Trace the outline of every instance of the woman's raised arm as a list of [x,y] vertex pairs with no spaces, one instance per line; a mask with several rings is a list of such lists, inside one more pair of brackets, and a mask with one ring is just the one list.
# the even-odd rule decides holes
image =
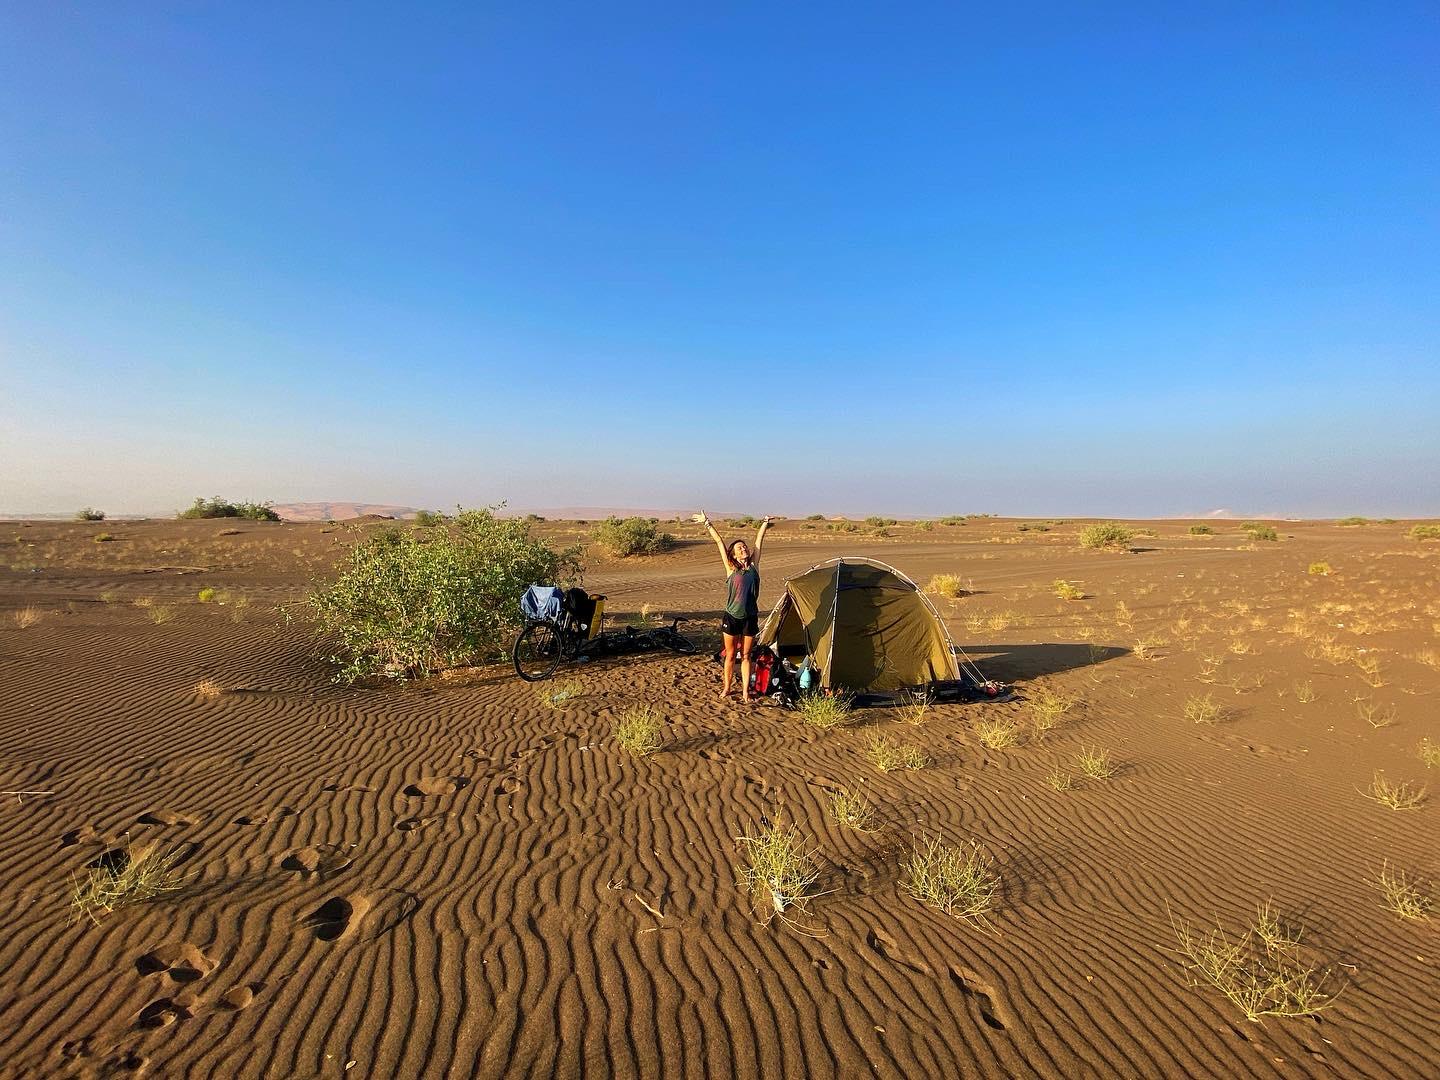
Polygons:
[[714,529],[705,513],[702,511],[692,515],[692,520],[703,524],[705,528],[715,543],[722,559],[727,577],[735,568],[732,560],[719,533]]
[[752,565],[758,566],[766,533],[771,523],[771,519],[768,515],[762,519],[757,531],[753,555],[751,559]]

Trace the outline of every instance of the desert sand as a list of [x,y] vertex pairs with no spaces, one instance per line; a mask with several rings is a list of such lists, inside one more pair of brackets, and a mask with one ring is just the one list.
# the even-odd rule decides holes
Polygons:
[[[1131,554],[1082,551],[1074,522],[1021,532],[1014,521],[974,518],[962,525],[841,534],[787,520],[766,540],[762,605],[773,603],[784,577],[837,554],[872,555],[916,578],[960,574],[969,594],[936,602],[952,634],[988,675],[1015,685],[1013,701],[936,706],[916,725],[885,709],[860,710],[849,726],[819,732],[779,708],[716,703],[720,669],[706,656],[641,655],[561,669],[582,692],[554,709],[502,664],[405,685],[339,687],[310,628],[281,614],[355,537],[343,525],[234,522],[0,523],[0,789],[0,824],[0,1073],[6,1076],[314,1077],[609,1076],[1440,1076],[1440,915],[1409,921],[1386,909],[1376,881],[1388,868],[1418,883],[1440,875],[1439,784],[1420,747],[1440,741],[1440,545],[1407,539],[1405,524],[1277,523],[1278,542],[1254,542],[1232,522],[1193,537],[1184,522],[1149,522]],[[1277,947],[1339,995],[1316,1017],[1248,1020],[1181,955],[1176,926],[1243,933],[1266,901],[1293,943]],[[609,595],[609,616],[686,614],[710,637],[724,591],[715,550],[684,525],[677,551],[619,562],[591,555],[586,584]],[[919,836],[984,843],[1002,883],[988,920],[963,920],[918,903],[904,888],[900,864]],[[738,881],[740,837],[783,815],[814,847],[821,876],[804,909],[767,922]],[[176,891],[90,919],[71,912],[72,878],[124,849],[172,853],[184,880]],[[662,749],[636,758],[611,739],[617,712],[640,700],[664,714]],[[879,814],[876,832],[846,830],[830,816],[829,794],[840,787],[865,794]],[[875,732],[923,750],[926,767],[879,773],[865,756]],[[1393,810],[1369,798],[1375,775],[1435,791],[1412,810]],[[1033,701],[1047,693],[1071,702],[1050,732],[1035,732]],[[1074,768],[1081,748],[1109,753],[1113,775],[1095,780]],[[991,750],[974,725],[1014,720],[1018,743]],[[545,523],[558,544],[584,535],[579,524]],[[1086,599],[1059,599],[1055,579],[1074,581]],[[1203,723],[1185,715],[1199,701],[1217,708]]]

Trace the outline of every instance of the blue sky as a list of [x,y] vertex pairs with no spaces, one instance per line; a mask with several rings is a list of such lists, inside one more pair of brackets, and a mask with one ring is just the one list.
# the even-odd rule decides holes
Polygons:
[[447,505],[710,507],[762,511],[1166,515],[1228,507],[1243,513],[1440,515],[1440,13],[1433,5],[1020,5],[1000,13],[956,5],[657,5],[60,5],[0,2],[0,511],[164,511],[216,492],[239,498]]

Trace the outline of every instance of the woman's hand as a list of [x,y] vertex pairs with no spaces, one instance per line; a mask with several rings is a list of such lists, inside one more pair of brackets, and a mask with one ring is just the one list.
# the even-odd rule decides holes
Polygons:
[[705,512],[701,511],[691,515],[691,520],[696,523],[699,523],[708,527],[710,523],[708,517]]

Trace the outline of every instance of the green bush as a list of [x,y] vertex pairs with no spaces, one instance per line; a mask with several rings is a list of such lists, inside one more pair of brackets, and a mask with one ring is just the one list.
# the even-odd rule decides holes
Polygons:
[[1279,537],[1277,531],[1272,527],[1265,525],[1252,523],[1246,526],[1246,530],[1253,541],[1278,541]]
[[1196,524],[1189,527],[1189,533],[1192,535],[1213,535],[1214,531],[1211,526],[1204,524]]
[[106,516],[104,511],[88,507],[78,510],[75,516],[76,521],[96,522],[105,520]]
[[339,665],[339,678],[349,681],[374,674],[403,679],[503,655],[521,620],[517,601],[530,583],[567,583],[579,577],[578,547],[558,553],[530,534],[529,522],[496,517],[491,510],[460,511],[447,526],[423,530],[384,529],[352,548],[336,579],[319,587],[307,600],[320,629],[338,642],[339,651],[330,658]]
[[932,521],[926,520],[921,520],[916,523],[917,530],[927,532],[933,531],[934,525]]
[[259,521],[280,521],[279,515],[271,508],[271,504],[241,503],[235,504],[227,501],[218,496],[214,496],[208,501],[197,497],[192,506],[178,513],[176,519],[197,519],[240,518]]
[[1351,516],[1336,520],[1336,524],[1340,526],[1361,526],[1370,524],[1370,519],[1362,516]]
[[966,524],[966,517],[958,515],[944,516],[940,520],[941,525],[952,526],[960,526]]
[[418,527],[432,527],[444,524],[448,519],[446,515],[437,511],[420,510],[415,513],[413,520],[414,525]]
[[1134,530],[1116,522],[1090,524],[1081,530],[1079,536],[1082,546],[1094,549],[1125,549],[1134,537]]
[[858,523],[843,520],[838,522],[829,522],[826,527],[828,531],[850,533],[858,532],[861,528]]
[[809,514],[804,520],[807,522],[819,522],[824,520],[824,514]]
[[872,515],[864,519],[865,524],[873,528],[881,528],[898,524],[895,519]]
[[1050,525],[1040,522],[1021,522],[1016,525],[1017,531],[1024,532],[1046,532],[1050,531]]
[[632,516],[623,520],[611,517],[596,526],[593,537],[608,554],[615,557],[626,557],[651,554],[669,549],[674,543],[672,534],[657,531],[655,520]]
[[1440,525],[1434,524],[1418,524],[1412,527],[1408,535],[1411,539],[1420,540],[1440,540]]

